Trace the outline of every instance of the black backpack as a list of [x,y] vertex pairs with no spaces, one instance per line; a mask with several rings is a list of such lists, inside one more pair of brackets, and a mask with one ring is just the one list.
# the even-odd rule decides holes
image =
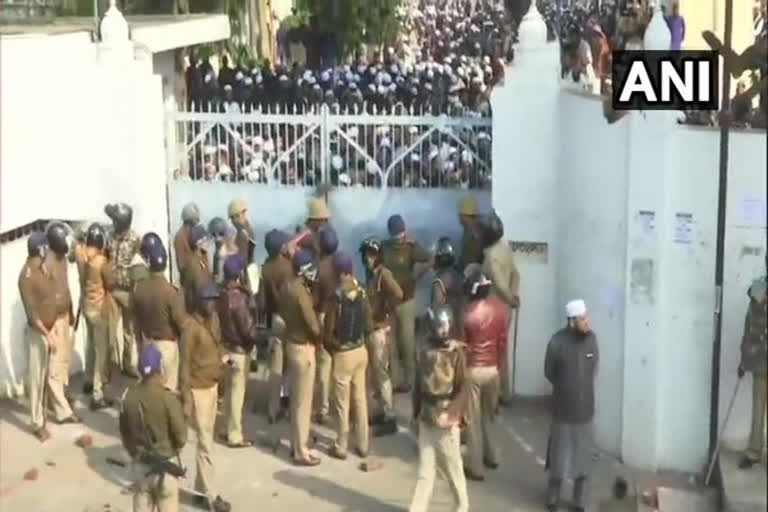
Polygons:
[[361,345],[363,341],[365,322],[364,300],[365,296],[363,289],[358,289],[358,292],[354,299],[349,298],[345,292],[337,291],[338,308],[335,329],[335,336],[341,348],[345,349],[354,348]]

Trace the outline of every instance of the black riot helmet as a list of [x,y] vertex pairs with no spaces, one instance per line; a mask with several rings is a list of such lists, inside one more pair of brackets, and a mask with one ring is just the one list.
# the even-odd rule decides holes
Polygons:
[[53,222],[47,227],[46,234],[48,245],[53,252],[61,256],[66,255],[69,251],[69,242],[68,237],[70,233],[70,229],[62,222]]
[[164,246],[161,238],[156,233],[152,232],[147,232],[142,238],[139,251],[141,255],[148,263],[150,254],[152,248],[158,246],[162,247],[164,250]]
[[456,259],[455,252],[450,238],[446,236],[439,238],[436,245],[434,261],[437,268],[444,268],[454,266]]
[[486,298],[489,294],[492,282],[478,267],[469,272],[463,283],[463,294],[471,300],[478,300]]
[[162,243],[147,246],[146,254],[145,258],[151,272],[163,272],[167,267],[168,254]]
[[379,240],[372,237],[368,237],[361,242],[359,249],[364,267],[367,267],[367,256],[370,255],[375,258],[375,265],[379,264],[381,260],[381,244]]
[[427,314],[429,322],[431,337],[436,340],[443,341],[448,339],[454,323],[454,318],[453,311],[450,305],[444,304],[428,309]]
[[86,235],[86,246],[95,248],[101,250],[105,248],[106,242],[106,235],[105,231],[101,225],[97,223],[92,223],[88,228]]
[[104,208],[105,214],[112,220],[114,227],[114,231],[117,233],[121,233],[127,230],[131,227],[133,211],[131,207],[124,203],[115,203],[111,204],[107,204]]
[[504,235],[504,228],[503,223],[494,210],[492,212],[481,217],[479,225],[482,244],[484,248],[489,247],[499,241]]
[[226,238],[230,235],[230,229],[227,223],[227,221],[220,217],[215,217],[211,219],[208,225],[208,231],[211,237],[217,242],[219,242]]
[[37,256],[44,259],[48,246],[48,242],[46,234],[37,230],[36,232],[31,233],[27,241],[28,256],[32,257]]

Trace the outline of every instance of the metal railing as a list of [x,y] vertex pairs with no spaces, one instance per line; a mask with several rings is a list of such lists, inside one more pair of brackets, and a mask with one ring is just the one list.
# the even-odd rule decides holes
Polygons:
[[396,109],[382,111],[377,108],[343,111],[322,105],[302,109],[274,106],[264,111],[258,108],[248,109],[241,105],[232,104],[219,108],[169,112],[168,135],[172,180],[226,181],[281,186],[314,186],[324,183],[340,186],[440,188],[457,187],[471,189],[491,187],[491,119],[467,113],[461,116],[432,115],[427,111]]
[[5,24],[19,24],[27,22],[44,22],[53,20],[54,19],[61,4],[61,0],[0,0],[0,23]]

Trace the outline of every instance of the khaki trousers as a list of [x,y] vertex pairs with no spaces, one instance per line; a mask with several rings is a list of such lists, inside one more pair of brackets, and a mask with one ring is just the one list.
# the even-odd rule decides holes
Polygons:
[[69,380],[69,370],[73,348],[73,338],[70,330],[68,313],[58,317],[50,331],[50,335],[54,338],[55,348],[49,355],[47,371],[47,390],[51,406],[57,422],[73,415],[71,407],[65,396],[65,390]]
[[117,354],[120,359],[119,365],[124,371],[129,370],[136,370],[138,361],[138,349],[136,345],[136,339],[133,312],[131,306],[132,297],[130,292],[126,290],[113,290],[112,294],[117,305],[117,328],[116,326],[118,346]]
[[211,387],[198,389],[192,388],[191,392],[193,405],[194,429],[197,437],[195,490],[208,496],[212,500],[216,495],[214,481],[213,450],[214,431],[217,409],[218,384]]
[[508,337],[507,348],[500,357],[499,366],[500,388],[500,399],[504,402],[511,400],[513,392],[514,372],[510,367],[509,358],[509,353],[514,354],[514,344],[515,342],[513,329],[515,324],[513,316],[518,314],[518,310],[511,309],[510,322],[507,327]]
[[157,475],[146,476],[150,468],[146,465],[135,460],[132,465],[135,484],[133,502],[133,512],[179,512],[179,484],[176,478],[167,474],[161,477]]
[[242,417],[249,371],[250,371],[250,357],[246,354],[235,352],[230,352],[229,357],[232,362],[231,367],[227,368],[228,374],[226,395],[227,411],[227,441],[231,444],[241,444],[244,440],[242,426]]
[[752,412],[752,419],[749,439],[747,449],[745,453],[747,457],[753,460],[759,460],[763,457],[766,413],[766,396],[768,392],[768,381],[766,375],[758,375],[753,373]]
[[45,425],[46,414],[45,405],[45,397],[47,392],[55,417],[59,420],[72,416],[72,410],[64,395],[64,386],[60,379],[51,376],[51,371],[54,364],[54,354],[49,354],[47,342],[44,336],[34,327],[27,325],[25,329],[25,340],[28,350],[28,391],[30,406],[30,414],[32,427],[37,430]]
[[316,369],[316,363],[315,346],[310,343],[300,344],[288,342],[285,346],[287,360],[289,368],[290,388],[290,407],[293,454],[294,458],[308,460],[310,456],[308,444],[310,431],[313,391]]
[[[328,414],[329,410],[330,396],[332,388],[331,385],[331,377],[333,362],[333,357],[322,345],[316,349],[316,355],[317,359],[316,364],[317,368],[316,387],[316,403],[315,407],[317,413],[324,416]],[[324,321],[324,315],[320,315],[321,326]]]
[[368,339],[367,348],[369,356],[370,366],[368,371],[370,387],[373,391],[373,399],[370,404],[377,402],[379,410],[384,414],[389,417],[393,416],[393,411],[392,384],[390,374],[391,348],[391,329],[389,326],[377,329],[372,332]]
[[395,310],[395,337],[396,341],[392,355],[393,363],[400,363],[391,365],[398,368],[398,384],[402,386],[413,386],[415,375],[414,371],[415,365],[415,324],[416,306],[415,299],[411,298],[397,306]]
[[179,353],[179,346],[177,341],[173,340],[153,340],[156,347],[161,354],[162,358],[162,372],[165,382],[165,387],[170,390],[176,392],[178,391],[178,382],[180,358]]
[[333,402],[338,421],[337,437],[335,445],[336,451],[341,454],[347,454],[350,422],[350,400],[356,426],[356,446],[360,453],[367,453],[369,445],[368,432],[366,388],[366,371],[368,363],[368,354],[364,346],[333,354]]
[[468,512],[469,506],[466,480],[464,475],[460,450],[459,427],[455,426],[447,429],[442,429],[420,422],[418,439],[419,453],[419,466],[417,482],[408,512],[426,512],[432,495],[437,468],[439,467],[448,480],[454,499],[455,505],[453,511],[458,512]]
[[467,408],[468,423],[467,428],[467,466],[470,471],[477,475],[483,475],[483,460],[498,464],[498,450],[494,439],[495,413],[497,406],[499,394],[499,373],[496,367],[470,367],[468,371],[469,398]]
[[105,309],[100,310],[87,310],[83,312],[87,328],[86,357],[85,367],[86,379],[93,384],[93,400],[100,400],[104,398],[103,389],[104,385],[107,381],[108,360],[110,348],[110,323],[109,312]]
[[270,418],[276,418],[281,408],[280,400],[281,396],[281,390],[284,382],[285,356],[282,340],[276,337],[272,337],[269,341],[269,363],[268,396],[267,413]]

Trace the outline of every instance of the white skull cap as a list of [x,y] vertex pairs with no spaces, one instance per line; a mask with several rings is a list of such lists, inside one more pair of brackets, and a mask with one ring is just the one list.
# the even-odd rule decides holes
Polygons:
[[587,310],[585,303],[583,299],[576,299],[567,303],[565,307],[566,311],[566,314],[568,318],[580,317],[586,314]]

